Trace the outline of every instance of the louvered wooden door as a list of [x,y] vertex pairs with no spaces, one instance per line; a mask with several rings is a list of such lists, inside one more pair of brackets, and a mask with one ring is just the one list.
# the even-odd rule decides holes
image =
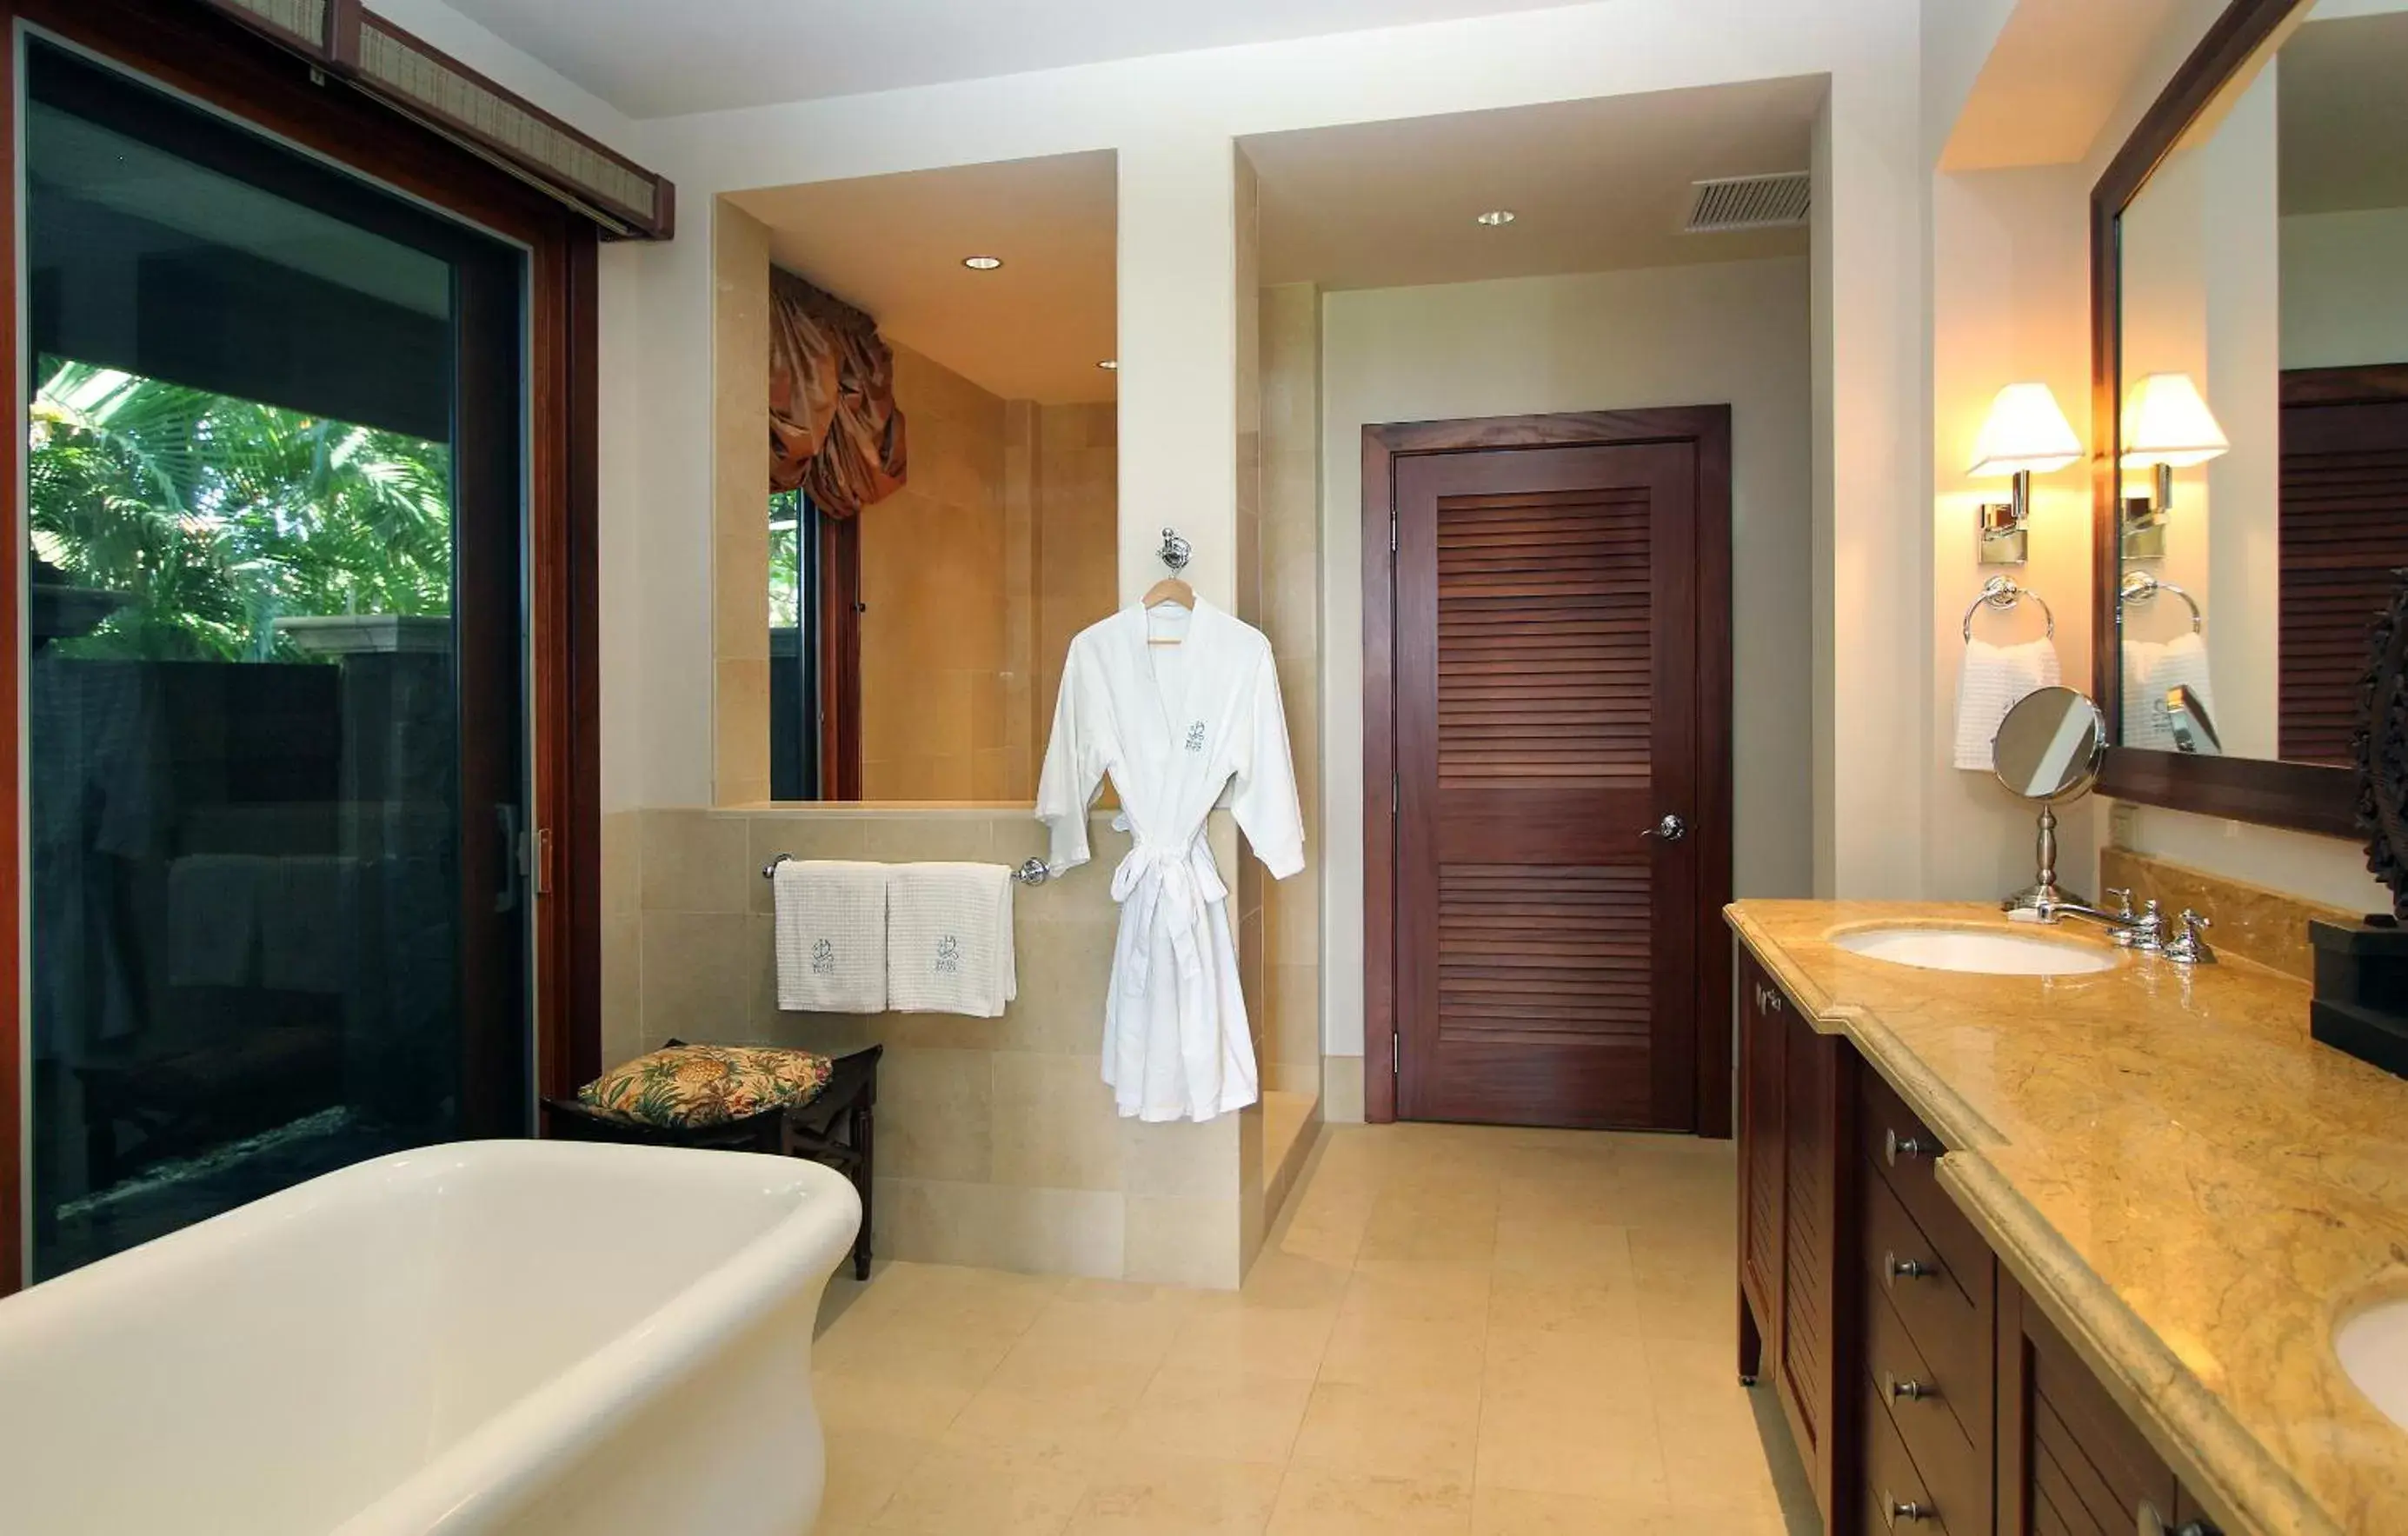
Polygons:
[[1678,441],[1630,446],[1539,447],[1415,455],[1397,464],[1395,577],[1398,1113],[1411,1118],[1578,1127],[1693,1127],[1698,838],[1646,836],[1669,813],[1691,825],[1711,810],[1697,804],[1698,445]]
[[2282,411],[2278,755],[2286,761],[2350,764],[2362,680],[2368,668],[2372,625],[2388,605],[2400,567],[2408,566],[2408,398],[2339,403],[2286,404]]

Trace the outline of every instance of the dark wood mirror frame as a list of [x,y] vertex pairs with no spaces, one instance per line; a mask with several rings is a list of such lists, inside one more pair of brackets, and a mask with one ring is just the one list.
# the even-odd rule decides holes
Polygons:
[[[2108,720],[2111,740],[2121,739],[2120,543],[2120,216],[2193,123],[2230,81],[2309,0],[2233,0],[2176,72],[2106,168],[2090,195],[2090,242],[2094,503],[2093,695]],[[2107,753],[2098,788],[2113,798],[2334,836],[2357,836],[2355,770],[2343,767],[2245,758],[2200,756],[2115,746]]]

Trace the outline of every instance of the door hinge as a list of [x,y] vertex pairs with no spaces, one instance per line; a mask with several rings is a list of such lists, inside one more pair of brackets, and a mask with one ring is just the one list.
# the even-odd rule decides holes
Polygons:
[[1392,1055],[1391,1059],[1392,1076],[1400,1076],[1401,1046],[1400,1031],[1392,1031]]
[[1398,816],[1400,804],[1400,780],[1397,774],[1392,773],[1391,789],[1391,811],[1392,820]]
[[1392,510],[1391,516],[1391,533],[1390,545],[1392,555],[1398,552],[1399,547],[1398,521],[1397,512]]

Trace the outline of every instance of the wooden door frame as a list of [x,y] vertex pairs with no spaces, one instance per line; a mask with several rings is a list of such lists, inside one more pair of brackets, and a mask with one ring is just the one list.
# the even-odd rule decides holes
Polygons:
[[[309,65],[249,28],[202,6],[146,4],[139,0],[0,0],[0,165],[18,170],[16,40],[22,22],[199,103],[525,246],[528,276],[526,578],[530,638],[529,775],[538,838],[529,885],[542,894],[532,915],[534,1089],[555,1096],[600,1071],[600,911],[598,481],[598,272],[595,226],[521,180],[339,81],[313,79]],[[0,983],[9,999],[0,1017],[0,1296],[21,1287],[26,1231],[22,1061],[25,1045],[23,739],[13,727],[0,736]],[[22,718],[24,506],[0,540],[0,712]],[[0,202],[0,344],[7,348],[17,422],[28,409],[17,363],[21,232],[13,193]],[[0,482],[17,501],[23,482],[22,431],[0,431]]]
[[1392,538],[1398,459],[1419,455],[1526,448],[1605,447],[1688,442],[1696,447],[1698,589],[1696,677],[1698,696],[1697,758],[1702,782],[1695,798],[1698,851],[1695,1121],[1698,1136],[1723,1140],[1731,1134],[1733,1047],[1729,1024],[1731,947],[1723,935],[1722,910],[1731,898],[1732,732],[1730,407],[1710,405],[1365,425],[1362,441],[1364,797],[1365,1116],[1374,1124],[1397,1119],[1398,1038],[1394,790],[1398,775],[1396,742],[1395,575]]

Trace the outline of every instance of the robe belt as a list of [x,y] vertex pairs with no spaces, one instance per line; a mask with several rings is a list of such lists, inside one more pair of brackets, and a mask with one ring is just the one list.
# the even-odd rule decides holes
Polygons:
[[1200,834],[1186,845],[1138,840],[1115,870],[1111,892],[1115,901],[1125,905],[1134,895],[1139,905],[1125,915],[1147,939],[1134,946],[1123,984],[1125,993],[1140,997],[1147,991],[1151,964],[1151,937],[1157,914],[1170,920],[1169,938],[1182,982],[1199,980],[1204,972],[1204,959],[1195,935],[1210,902],[1226,899],[1227,893],[1205,839]]

